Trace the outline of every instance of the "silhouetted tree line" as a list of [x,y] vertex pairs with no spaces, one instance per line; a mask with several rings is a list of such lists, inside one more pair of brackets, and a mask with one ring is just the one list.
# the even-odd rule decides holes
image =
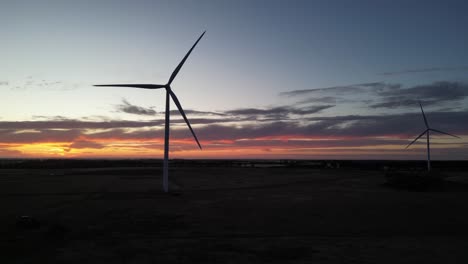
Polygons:
[[[220,167],[255,168],[304,168],[327,169],[349,169],[372,170],[397,169],[412,170],[425,169],[426,164],[425,161],[363,160],[196,160],[174,159],[170,161],[171,166],[180,167]],[[162,167],[164,161],[157,159],[126,159],[112,160],[106,159],[102,160],[98,159],[5,159],[0,161],[0,169],[62,169],[85,168],[105,168],[128,167]],[[468,170],[468,161],[433,161],[434,168],[440,170],[454,171],[463,170]]]

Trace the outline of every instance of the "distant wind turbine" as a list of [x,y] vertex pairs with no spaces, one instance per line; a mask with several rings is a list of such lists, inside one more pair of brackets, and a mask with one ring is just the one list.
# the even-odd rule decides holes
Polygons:
[[430,131],[436,132],[442,134],[448,135],[457,138],[461,138],[459,137],[454,135],[438,130],[431,128],[430,128],[424,112],[423,109],[421,102],[419,102],[419,103],[423,117],[426,128],[427,129],[423,132],[417,137],[408,145],[407,144],[406,149],[409,147],[425,134],[426,134],[427,138],[427,166],[429,172],[431,170],[430,157]]
[[189,122],[183,109],[177,97],[171,88],[171,84],[187,59],[192,51],[204,35],[206,31],[204,31],[172,73],[167,83],[165,84],[115,84],[95,85],[93,86],[110,87],[128,87],[135,88],[152,89],[156,89],[165,88],[166,90],[165,120],[164,162],[163,167],[163,188],[164,192],[169,192],[168,175],[169,141],[170,121],[170,97],[171,97],[185,121],[189,128],[199,148],[202,149],[199,141]]

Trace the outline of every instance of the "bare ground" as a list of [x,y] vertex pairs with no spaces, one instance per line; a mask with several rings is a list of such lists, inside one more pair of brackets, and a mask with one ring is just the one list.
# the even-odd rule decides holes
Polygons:
[[[153,168],[74,169],[66,170],[0,170],[0,196],[1,216],[0,220],[1,250],[0,263],[468,263],[468,190],[462,182],[468,179],[467,173],[452,173],[449,178],[457,181],[441,191],[427,192],[413,192],[385,187],[383,173],[377,171],[270,168],[199,168],[177,168],[171,171],[171,187],[175,192],[167,194],[161,192],[161,169]],[[37,226],[18,225],[18,217],[26,215],[37,221]]]

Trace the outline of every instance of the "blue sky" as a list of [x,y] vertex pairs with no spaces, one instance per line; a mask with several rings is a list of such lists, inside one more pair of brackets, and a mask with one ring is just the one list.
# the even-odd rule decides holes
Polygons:
[[[374,83],[397,85],[405,88],[442,82],[466,83],[468,78],[468,36],[464,25],[468,25],[468,4],[464,1],[104,1],[9,1],[0,3],[0,32],[2,39],[0,54],[0,87],[2,94],[0,109],[0,121],[27,121],[48,118],[107,120],[152,120],[155,116],[135,115],[118,110],[124,99],[130,104],[158,111],[164,110],[164,92],[158,91],[91,87],[96,83],[165,83],[175,67],[199,35],[206,29],[206,34],[194,51],[175,80],[173,87],[185,108],[201,111],[228,111],[245,108],[257,108],[292,107],[302,98],[280,95],[291,91]],[[346,95],[348,100],[334,100],[334,106],[321,111],[319,116],[362,115],[417,112],[418,108],[383,108],[367,107],[366,103],[381,97],[368,90]],[[445,105],[429,103],[428,108],[434,112],[454,105],[452,101],[445,101]],[[464,96],[455,100],[460,112],[467,103]]]

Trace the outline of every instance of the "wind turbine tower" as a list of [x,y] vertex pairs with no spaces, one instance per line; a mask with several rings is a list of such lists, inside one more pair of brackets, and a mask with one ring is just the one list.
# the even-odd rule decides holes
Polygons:
[[409,147],[425,134],[427,138],[427,168],[429,172],[431,170],[430,153],[430,131],[451,136],[451,137],[460,138],[460,137],[451,134],[438,130],[431,128],[429,125],[422,106],[421,102],[419,102],[419,103],[424,121],[426,128],[419,136],[414,139],[411,143],[406,146],[406,150]]
[[113,84],[95,85],[93,86],[108,87],[129,87],[133,88],[154,89],[158,89],[165,88],[166,92],[165,119],[165,126],[164,149],[163,178],[163,189],[165,193],[169,191],[168,171],[169,164],[169,146],[170,124],[170,97],[176,105],[180,113],[184,119],[192,134],[199,148],[202,149],[201,145],[187,118],[185,113],[177,97],[173,91],[171,85],[180,70],[192,51],[204,35],[206,31],[204,31],[197,40],[185,56],[172,73],[167,83],[165,84]]

